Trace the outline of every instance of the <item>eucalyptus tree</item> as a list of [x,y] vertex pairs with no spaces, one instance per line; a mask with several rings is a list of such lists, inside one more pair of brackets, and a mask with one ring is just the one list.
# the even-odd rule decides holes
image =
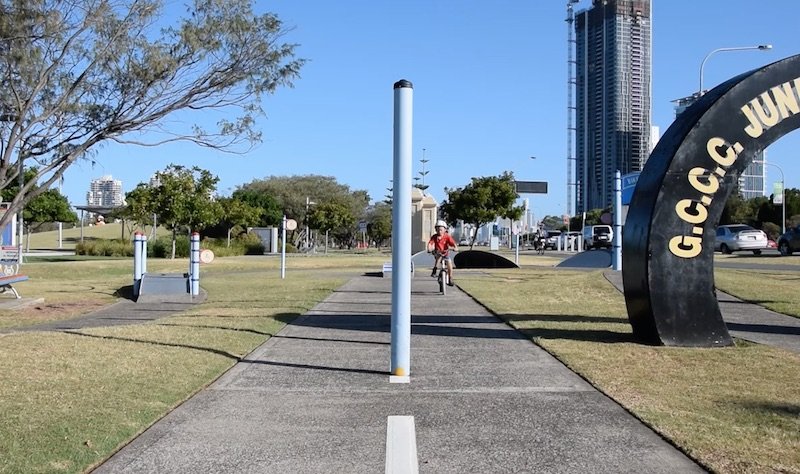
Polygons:
[[[254,120],[262,114],[262,98],[297,79],[304,61],[295,57],[295,45],[282,42],[287,29],[275,14],[254,12],[255,0],[190,0],[184,15],[175,19],[163,9],[177,4],[158,0],[0,0],[0,190],[16,182],[19,171],[34,162],[38,173],[12,197],[9,211],[0,220],[1,228],[20,207],[56,183],[76,160],[94,160],[98,146],[111,142],[151,146],[174,141],[189,141],[201,146],[242,154],[261,139]],[[199,124],[210,116],[220,118],[214,127]]]

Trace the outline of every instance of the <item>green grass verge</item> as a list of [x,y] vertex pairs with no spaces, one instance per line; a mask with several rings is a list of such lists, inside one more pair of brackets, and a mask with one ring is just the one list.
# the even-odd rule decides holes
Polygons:
[[[731,348],[711,349],[654,347],[634,342],[626,314],[624,298],[599,272],[578,272],[537,269],[517,271],[492,271],[489,278],[462,272],[458,284],[502,318],[521,331],[703,464],[718,472],[800,472],[800,356],[780,349],[742,342]],[[748,281],[751,286],[763,286],[758,275]],[[795,290],[792,304],[800,307],[800,297]]]
[[[93,466],[213,380],[297,316],[307,311],[352,276],[377,269],[382,258],[366,257],[362,259],[319,258],[288,259],[286,279],[280,279],[277,258],[220,259],[202,268],[202,286],[209,294],[207,302],[186,312],[146,324],[81,330],[68,333],[17,333],[0,336],[0,436],[0,472],[81,472]],[[70,262],[26,265],[33,276],[29,293],[38,293],[62,306],[59,319],[71,303],[86,312],[89,300],[107,305],[121,286],[130,285],[131,262],[109,261],[105,262]],[[0,311],[0,319],[7,327],[25,323],[13,311]],[[158,263],[159,271],[184,268],[183,262]]]

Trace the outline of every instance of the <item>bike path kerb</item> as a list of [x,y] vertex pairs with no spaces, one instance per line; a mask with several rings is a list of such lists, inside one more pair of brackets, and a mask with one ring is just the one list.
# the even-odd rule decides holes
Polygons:
[[436,473],[509,472],[704,472],[699,466],[543,350],[500,321],[456,287],[440,296],[436,280],[420,273],[412,282],[411,383],[389,383],[390,345],[391,279],[365,276],[351,280],[308,313],[287,326],[204,391],[187,401],[128,445],[94,472],[187,472],[354,473],[384,473],[388,416],[414,416],[419,472]]

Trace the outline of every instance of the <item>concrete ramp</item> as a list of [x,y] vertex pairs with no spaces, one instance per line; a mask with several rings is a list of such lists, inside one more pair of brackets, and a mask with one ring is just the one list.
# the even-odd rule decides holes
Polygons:
[[168,273],[146,273],[142,275],[139,289],[139,293],[136,299],[137,303],[164,302],[174,302],[191,301],[192,299],[189,289],[189,279],[188,274]]
[[495,253],[478,250],[464,250],[456,253],[454,257],[454,263],[457,268],[520,268],[517,264],[507,258]]
[[555,267],[561,268],[608,268],[612,265],[611,258],[611,250],[605,249],[593,249],[595,250],[584,251],[564,260]]

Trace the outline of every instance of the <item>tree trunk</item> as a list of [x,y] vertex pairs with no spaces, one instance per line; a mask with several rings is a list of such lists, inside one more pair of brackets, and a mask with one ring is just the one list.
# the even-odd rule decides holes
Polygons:
[[227,247],[230,247],[231,243],[231,232],[232,228],[228,228],[227,233]]
[[173,259],[174,261],[176,254],[176,230],[174,227],[172,230],[172,240],[171,259]]

